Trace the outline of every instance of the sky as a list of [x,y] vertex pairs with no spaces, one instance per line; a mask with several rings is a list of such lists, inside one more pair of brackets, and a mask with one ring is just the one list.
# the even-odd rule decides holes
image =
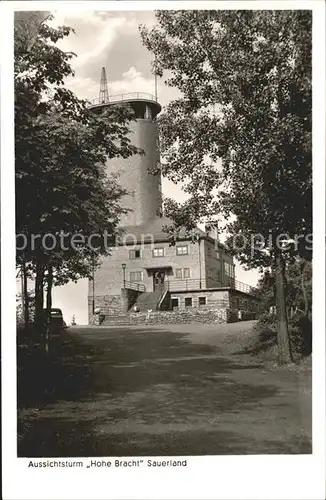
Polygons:
[[[151,69],[152,56],[142,44],[139,29],[140,24],[151,26],[155,24],[154,12],[148,11],[127,12],[89,11],[64,12],[60,11],[53,13],[55,17],[51,25],[66,25],[72,27],[75,31],[58,44],[62,50],[73,52],[78,56],[72,59],[72,66],[76,75],[67,79],[66,84],[78,97],[90,99],[98,98],[100,85],[101,68],[105,66],[108,80],[108,90],[111,95],[130,92],[136,92],[155,93],[155,85]],[[58,307],[62,309],[66,322],[70,323],[73,314],[78,324],[87,324],[87,280],[80,280],[77,284],[71,283],[62,287],[55,287],[53,295],[53,307]],[[178,96],[177,90],[164,85],[164,80],[158,79],[158,98],[163,107]],[[179,186],[163,178],[162,185],[163,195],[166,193],[177,201],[183,201],[187,198]],[[236,262],[236,279],[254,286],[259,276],[258,271],[246,271]]]

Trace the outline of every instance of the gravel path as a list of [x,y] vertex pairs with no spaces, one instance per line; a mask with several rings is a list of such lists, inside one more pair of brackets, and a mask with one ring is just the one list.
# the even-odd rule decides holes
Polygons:
[[242,347],[250,334],[254,322],[245,322],[227,325],[170,325],[166,327],[126,327],[112,328],[76,327],[65,334],[57,346],[57,355],[60,359],[55,368],[53,389],[41,403],[27,404],[19,412],[19,441],[18,448],[20,456],[127,456],[240,454],[311,453],[311,378],[290,369],[279,370],[267,368],[253,357],[242,353]]

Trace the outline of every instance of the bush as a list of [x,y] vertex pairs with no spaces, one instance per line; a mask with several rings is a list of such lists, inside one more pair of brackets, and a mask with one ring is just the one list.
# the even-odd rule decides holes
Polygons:
[[267,312],[263,312],[265,313],[261,313],[255,326],[253,327],[257,330],[260,331],[266,328],[271,330],[276,331],[276,316]]
[[294,352],[306,356],[310,355],[312,351],[312,323],[310,319],[304,316],[296,316],[289,321],[289,333],[291,342],[291,346]]
[[[311,355],[312,349],[312,324],[309,318],[302,316],[295,316],[289,320],[288,325],[291,347],[293,353],[305,356]],[[259,332],[259,340],[262,342],[271,342],[272,344],[277,343],[277,324],[275,315],[268,313],[263,313],[254,328]]]

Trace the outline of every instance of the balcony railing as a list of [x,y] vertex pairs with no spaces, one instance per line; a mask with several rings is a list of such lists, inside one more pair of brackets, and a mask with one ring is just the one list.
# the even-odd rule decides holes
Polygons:
[[117,102],[126,101],[141,100],[157,102],[157,98],[151,94],[143,93],[126,93],[122,94],[119,94],[110,96],[106,99],[97,98],[93,99],[90,101],[91,105],[95,106],[96,105],[112,103]]
[[226,276],[222,281],[216,281],[209,279],[205,280],[205,279],[200,280],[198,279],[181,279],[169,280],[165,282],[165,288],[169,291],[186,291],[191,290],[210,289],[223,288],[227,287],[247,294],[254,295],[256,288],[249,285],[234,279]]
[[195,290],[199,289],[206,288],[204,280],[192,279],[175,279],[177,280],[173,280],[165,281],[165,288],[169,291],[180,291]]
[[243,292],[247,294],[254,295],[257,289],[254,287],[247,284],[234,279],[232,281],[231,279],[229,286],[234,289],[238,291]]
[[126,281],[123,283],[124,287],[124,288],[134,290],[141,292],[145,292],[146,290],[146,288],[144,284],[139,283],[135,282]]

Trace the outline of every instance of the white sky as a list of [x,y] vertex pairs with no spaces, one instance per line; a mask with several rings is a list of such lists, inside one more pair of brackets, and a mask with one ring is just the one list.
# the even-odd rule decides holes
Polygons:
[[[72,64],[75,71],[75,77],[67,79],[66,84],[78,97],[91,99],[99,96],[101,68],[106,66],[109,94],[117,94],[127,92],[140,92],[155,94],[154,79],[150,71],[150,65],[152,56],[142,44],[138,28],[139,24],[151,25],[155,23],[155,18],[153,12],[109,12],[105,11],[63,12],[54,12],[55,18],[52,24],[59,25],[66,24],[76,31],[60,43],[62,50],[75,52],[77,56],[73,59]],[[86,324],[88,315],[87,308],[87,280],[82,280],[76,284],[71,283],[62,287],[55,287],[53,295],[53,307],[62,308],[66,322],[69,323],[74,313],[78,324]],[[163,80],[158,81],[158,96],[160,103],[164,106],[178,95],[177,91],[164,85]],[[162,186],[163,194],[167,193],[178,201],[183,201],[186,197],[179,186],[163,178]],[[236,279],[255,286],[259,275],[257,271],[245,271],[237,262],[236,269]]]

